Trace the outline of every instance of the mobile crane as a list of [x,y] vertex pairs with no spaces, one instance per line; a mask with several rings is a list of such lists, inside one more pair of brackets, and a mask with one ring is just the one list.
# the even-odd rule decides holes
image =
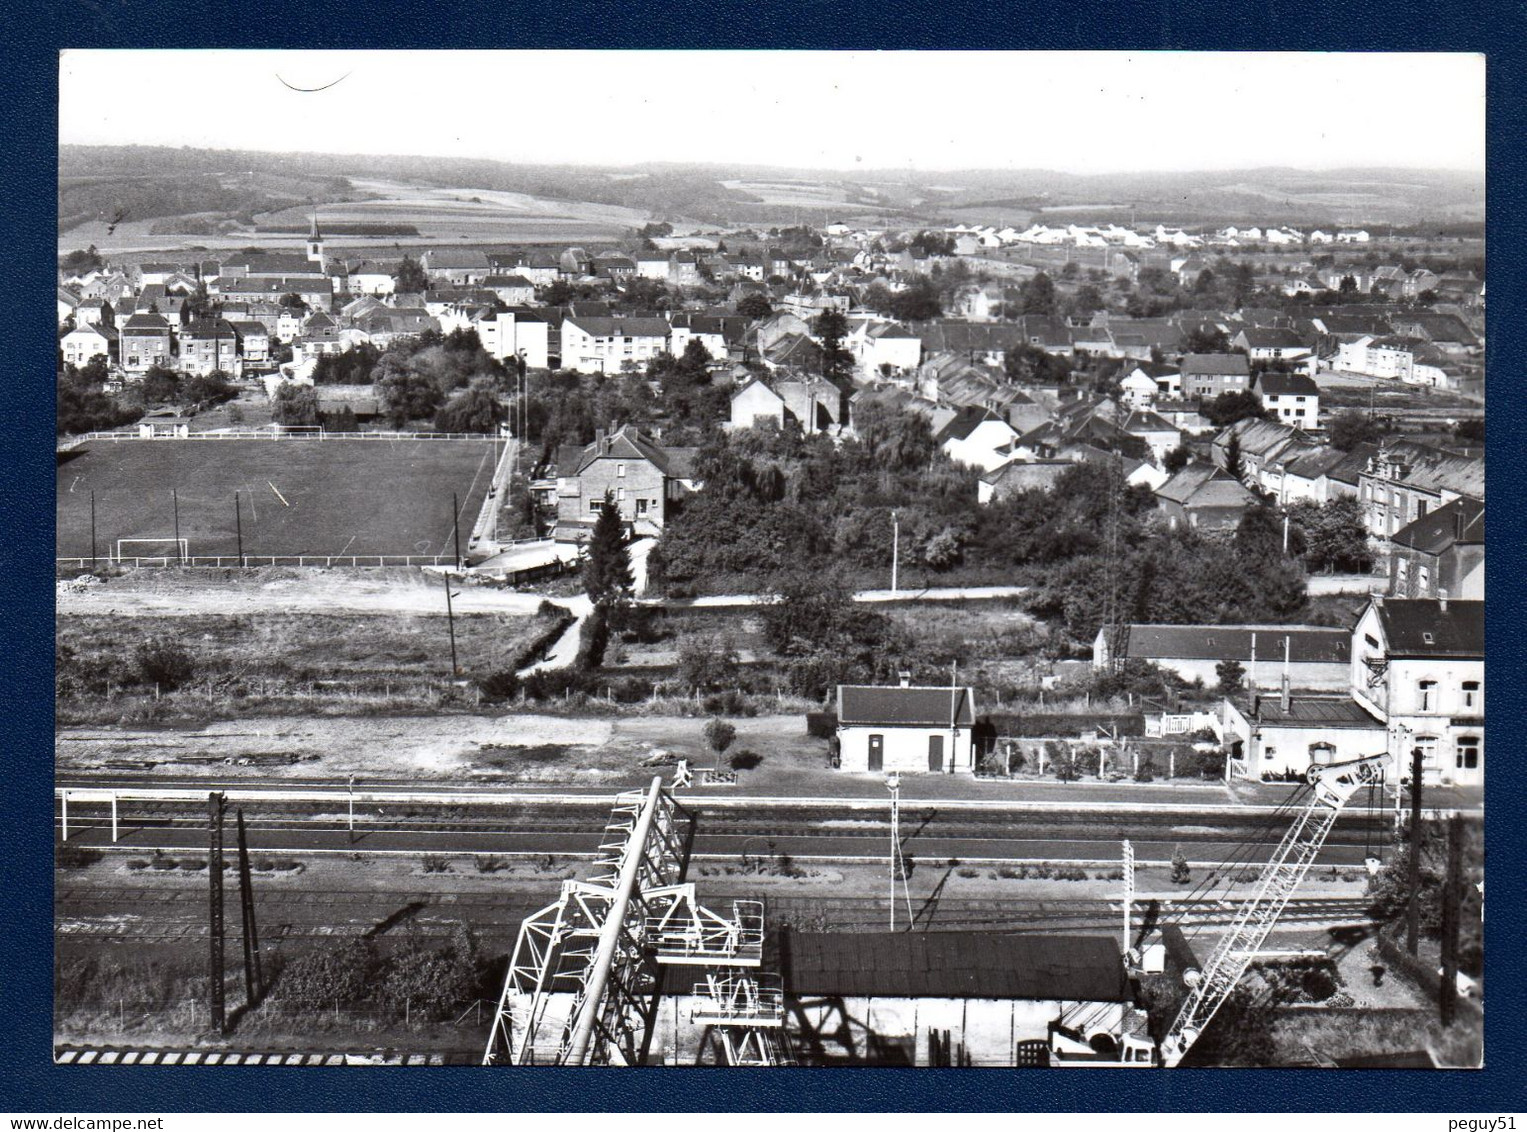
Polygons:
[[[1303,881],[1347,801],[1361,788],[1380,782],[1392,758],[1386,753],[1339,763],[1310,766],[1306,778],[1312,792],[1260,873],[1253,893],[1200,970],[1185,972],[1189,993],[1160,1042],[1157,1058],[1126,1056],[1122,1064],[1177,1067],[1230,996],[1270,934],[1292,894]],[[1138,1039],[1125,1042],[1120,1034],[1122,1048],[1141,1045]]]

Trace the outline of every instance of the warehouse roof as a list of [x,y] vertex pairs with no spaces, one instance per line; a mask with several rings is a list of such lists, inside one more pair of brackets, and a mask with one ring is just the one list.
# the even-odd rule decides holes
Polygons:
[[824,996],[1013,999],[1128,1002],[1130,992],[1117,941],[1107,936],[1004,935],[972,932],[863,933],[784,933],[779,938],[779,960],[786,993],[794,997]]
[[838,690],[838,717],[841,724],[936,726],[971,725],[974,721],[974,702],[972,689],[944,687],[888,687],[839,685]]

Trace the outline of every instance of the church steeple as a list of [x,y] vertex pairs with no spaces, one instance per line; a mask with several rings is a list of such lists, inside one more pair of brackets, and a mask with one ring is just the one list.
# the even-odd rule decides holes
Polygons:
[[309,236],[307,240],[307,259],[318,264],[322,268],[325,262],[323,239],[319,229],[316,206],[312,216]]

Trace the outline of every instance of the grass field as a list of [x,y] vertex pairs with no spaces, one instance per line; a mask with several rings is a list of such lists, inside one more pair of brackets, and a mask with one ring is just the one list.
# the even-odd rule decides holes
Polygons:
[[[171,538],[176,530],[174,491],[178,496],[179,530],[191,557],[238,554],[234,496],[237,491],[245,555],[445,555],[453,553],[452,491],[460,496],[463,549],[492,477],[497,444],[486,439],[454,441],[185,440],[92,442],[60,456],[57,469],[56,556],[91,556],[91,492],[95,499],[97,553],[105,557],[122,538]],[[140,555],[174,554],[173,544],[136,549]]]

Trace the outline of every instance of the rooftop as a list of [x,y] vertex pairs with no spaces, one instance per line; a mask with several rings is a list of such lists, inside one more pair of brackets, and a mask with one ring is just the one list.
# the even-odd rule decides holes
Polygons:
[[1128,627],[1124,653],[1127,657],[1149,659],[1169,657],[1178,659],[1247,660],[1253,655],[1253,639],[1257,658],[1271,662],[1281,662],[1287,641],[1290,663],[1349,663],[1351,635],[1347,629],[1293,625],[1217,625],[1133,624]]
[[975,717],[973,692],[971,688],[932,687],[864,686],[839,685],[838,690],[838,715],[840,723],[922,726],[939,726],[972,725]]
[[971,932],[855,933],[850,934],[785,932],[779,936],[779,960],[786,993],[794,997],[859,997],[964,998],[1126,1002],[1131,995],[1117,943],[1111,936],[1005,935]]
[[1423,656],[1483,658],[1485,647],[1484,602],[1434,599],[1384,599],[1375,603],[1390,656]]

